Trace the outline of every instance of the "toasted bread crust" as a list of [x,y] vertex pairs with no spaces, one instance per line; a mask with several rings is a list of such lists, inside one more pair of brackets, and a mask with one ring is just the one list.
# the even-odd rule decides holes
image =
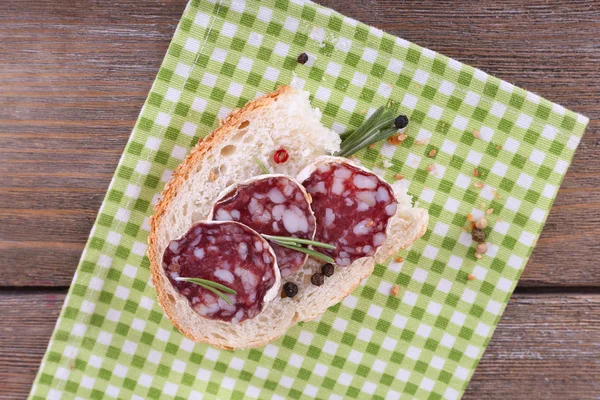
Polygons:
[[[201,339],[196,337],[179,323],[170,302],[166,299],[167,293],[161,285],[160,275],[161,271],[161,254],[157,254],[157,232],[163,220],[163,216],[187,179],[195,166],[201,163],[206,153],[212,148],[217,145],[240,124],[245,121],[248,114],[259,108],[267,106],[277,101],[278,97],[293,90],[290,86],[280,86],[277,90],[249,102],[241,109],[233,110],[223,123],[204,139],[198,142],[183,161],[175,170],[171,178],[164,188],[159,200],[154,208],[154,215],[149,219],[150,229],[150,234],[148,238],[148,254],[153,285],[157,291],[159,303],[175,327],[191,340],[197,342]],[[234,348],[228,348],[217,343],[208,343],[214,346],[229,350]]]

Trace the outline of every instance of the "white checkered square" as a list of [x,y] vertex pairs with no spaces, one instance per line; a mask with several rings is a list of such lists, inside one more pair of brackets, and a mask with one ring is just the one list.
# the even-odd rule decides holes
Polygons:
[[387,98],[391,97],[392,87],[390,84],[385,83],[381,83],[376,93],[382,97]]
[[557,190],[557,187],[553,185],[549,184],[546,184],[541,194],[545,197],[551,199],[553,198]]
[[544,220],[546,214],[545,211],[540,209],[536,207],[532,212],[529,218],[539,223],[542,223]]
[[455,88],[455,85],[445,80],[440,84],[438,91],[443,94],[447,96],[450,96],[453,92]]
[[187,65],[179,62],[175,69],[175,74],[183,77],[184,78],[188,78],[191,71],[191,67]]
[[341,71],[341,65],[332,61],[330,61],[327,66],[325,72],[327,75],[335,77],[339,76],[339,75]]
[[506,175],[508,169],[507,165],[499,161],[496,161],[492,167],[490,172],[498,176],[503,177]]
[[476,166],[480,164],[483,156],[483,154],[478,152],[474,150],[470,150],[465,160],[471,164]]
[[260,21],[268,23],[271,19],[272,15],[272,9],[265,7],[261,6],[258,11],[257,17]]
[[476,298],[477,294],[476,292],[466,287],[461,297],[461,300],[470,304],[473,304]]
[[451,213],[455,213],[457,212],[460,205],[460,202],[457,200],[450,197],[451,198],[448,198],[443,208]]
[[542,131],[541,135],[545,138],[551,141],[553,141],[558,133],[558,128],[555,127],[550,125],[545,125]]
[[391,58],[388,65],[387,69],[392,72],[398,74],[402,71],[403,66],[403,62],[397,59],[393,58]]
[[416,334],[424,338],[428,338],[430,336],[432,329],[433,328],[429,326],[421,323],[417,329]]
[[381,316],[383,310],[380,306],[373,304],[368,308],[367,314],[371,317],[375,319],[379,319]]
[[454,311],[453,315],[451,317],[451,322],[459,326],[463,326],[466,319],[466,315],[465,314],[458,311]]
[[418,101],[417,97],[414,96],[409,94],[405,94],[403,99],[401,105],[413,111],[416,106]]
[[290,46],[287,44],[282,42],[278,42],[275,46],[273,52],[281,57],[285,57],[288,54]]
[[424,377],[420,385],[418,386],[422,389],[428,392],[431,392],[435,384],[436,383],[432,380],[426,377]]
[[197,53],[200,47],[200,42],[196,39],[189,37],[191,38],[188,38],[184,46],[185,49],[193,53]]
[[475,69],[473,74],[474,78],[482,82],[486,82],[488,78],[488,76],[486,73],[479,69]]
[[447,348],[452,348],[457,338],[447,333],[444,333],[442,338],[440,342],[441,345]]
[[204,28],[208,27],[210,20],[210,16],[204,13],[200,12],[196,15],[194,22],[195,24],[200,26]]
[[421,349],[418,348],[413,346],[409,346],[409,347],[407,350],[405,355],[409,358],[413,359],[414,360],[418,360],[420,357],[421,353]]
[[473,107],[477,106],[480,100],[481,96],[478,94],[471,91],[468,91],[465,97],[465,98],[464,102],[469,105]]
[[510,290],[512,286],[512,281],[509,280],[503,277],[500,277],[496,285],[497,288],[503,291],[508,293]]
[[255,32],[251,32],[249,35],[248,40],[248,44],[254,47],[260,47],[260,46],[262,43],[263,39],[263,35],[260,34]]
[[533,121],[533,118],[525,114],[520,114],[517,119],[516,124],[519,127],[523,129],[528,129]]
[[449,400],[457,400],[459,396],[459,393],[455,389],[448,387],[444,393],[444,399]]
[[[442,108],[435,105],[432,105],[429,110],[427,114],[429,117],[435,120],[439,120],[440,119],[442,115],[444,110]],[[448,141],[447,139],[446,142]]]
[[531,246],[535,240],[535,235],[529,232],[525,231],[523,232],[522,232],[519,238],[519,242],[527,246]]
[[424,85],[426,84],[429,77],[429,74],[426,72],[420,69],[418,69],[414,74],[413,80],[419,84]]
[[468,123],[468,119],[465,118],[461,116],[456,116],[455,120],[453,121],[452,126],[460,130],[465,130],[467,127]]
[[447,294],[451,290],[452,284],[451,282],[443,278],[438,282],[438,284],[436,288],[437,290]]
[[449,259],[447,264],[448,266],[449,267],[455,270],[460,270],[464,260],[460,257],[455,255],[451,255]]
[[520,142],[510,137],[508,137],[505,142],[502,148],[504,150],[514,154],[517,152],[520,146]]
[[397,340],[389,337],[387,337],[383,340],[382,347],[383,348],[389,351],[393,351],[396,347],[397,343]]
[[274,82],[278,79],[280,72],[279,70],[270,66],[266,68],[266,70],[263,77],[264,77],[264,79]]
[[495,116],[499,118],[503,117],[506,111],[507,107],[503,104],[496,102],[494,102],[490,110],[490,113]]
[[487,305],[485,310],[493,314],[498,315],[500,312],[502,305],[499,303],[493,300],[490,300]]
[[237,25],[228,22],[224,22],[220,30],[220,34],[224,36],[229,38],[233,38],[235,35],[237,31]]
[[440,250],[436,247],[430,245],[426,245],[426,246],[423,252],[423,256],[432,260],[435,260],[439,251]]
[[563,160],[559,160],[561,159],[557,160],[553,171],[559,174],[563,174],[566,172],[569,165],[569,163]]
[[407,322],[407,318],[402,316],[398,314],[396,314],[393,319],[392,321],[392,325],[397,328],[402,329],[404,328]]
[[432,301],[428,304],[426,311],[427,312],[435,316],[439,315],[440,311],[441,313],[442,305],[436,302]]
[[395,376],[396,378],[397,379],[403,382],[407,382],[410,376],[410,372],[407,370],[402,368],[400,369],[399,369]]
[[531,186],[533,182],[533,177],[525,173],[521,173],[517,180],[517,184],[525,189],[529,189]]
[[439,236],[444,237],[446,236],[449,230],[449,225],[445,223],[441,222],[437,222],[435,226],[433,231],[434,233],[435,234]]
[[491,330],[491,328],[487,325],[481,322],[479,322],[475,330],[475,333],[480,336],[485,337],[487,337],[489,334]]
[[351,83],[356,86],[361,87],[361,88],[365,86],[367,79],[367,75],[361,73],[357,71],[356,71],[353,76]]
[[360,352],[355,350],[351,350],[349,355],[348,357],[348,361],[354,364],[360,364],[361,361],[364,355],[364,354]]
[[460,172],[456,179],[455,184],[457,186],[463,189],[467,189],[470,186],[471,182],[471,177],[465,175],[461,173]]
[[349,112],[353,112],[356,107],[357,101],[349,97],[344,97],[344,100],[342,101],[341,108]]
[[369,63],[374,63],[377,57],[378,53],[374,49],[367,47],[363,50],[362,59],[365,61]]

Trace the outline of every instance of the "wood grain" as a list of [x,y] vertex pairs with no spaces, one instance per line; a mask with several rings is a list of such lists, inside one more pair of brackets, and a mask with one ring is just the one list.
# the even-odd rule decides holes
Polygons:
[[[65,296],[51,287],[68,287],[88,234],[123,149],[184,8],[187,0],[98,0],[8,1],[0,1],[0,255],[0,398],[24,398],[28,392]],[[564,181],[537,246],[525,270],[515,294],[466,392],[465,399],[588,399],[600,397],[600,265],[596,256],[600,251],[600,21],[600,3],[596,0],[479,0],[431,0],[412,2],[393,0],[317,0],[352,17],[476,67],[591,117],[591,122]],[[47,289],[8,289],[29,286]]]
[[[558,297],[551,295],[531,295],[517,294],[512,298],[468,388],[464,399],[576,399],[580,400],[596,398],[600,392],[600,295],[570,295]],[[0,380],[3,384],[0,399],[24,398],[27,394],[45,350],[65,295],[52,293],[20,294],[16,293],[0,293],[0,313],[3,317],[3,324],[0,330]]]
[[[24,0],[17,2],[0,2],[0,194],[0,246],[8,256],[0,260],[0,286],[65,286],[70,283],[78,258],[126,141],[156,73],[185,4],[185,0],[117,1],[45,2]],[[600,161],[597,156],[600,143],[599,107],[600,71],[600,3],[596,1],[530,1],[525,3],[515,0],[402,2],[387,0],[358,0],[341,3],[333,0],[322,0],[323,4],[338,9],[348,15],[492,73],[591,117],[592,122],[566,177],[539,243],[519,285],[523,287],[548,286],[600,286],[600,266],[595,257],[599,249]],[[25,278],[10,272],[16,263],[29,273]],[[46,249],[57,242],[61,250],[51,255]]]

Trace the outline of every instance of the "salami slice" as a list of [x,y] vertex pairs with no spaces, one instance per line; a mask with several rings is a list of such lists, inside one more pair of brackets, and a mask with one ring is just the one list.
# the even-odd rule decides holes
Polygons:
[[317,222],[317,229],[315,240],[335,245],[336,249],[322,251],[332,257],[339,266],[347,266],[359,258],[374,255],[377,248],[385,242],[388,219],[396,213],[397,203],[391,186],[374,174],[337,158],[327,158],[308,168],[314,169],[302,183],[312,197],[312,206]]
[[[215,203],[212,213],[212,219],[224,221],[229,220],[241,222],[262,234],[313,239],[316,227],[315,219],[305,190],[298,182],[283,175],[276,174],[257,177],[237,185],[230,189],[226,189],[225,194]],[[271,243],[277,257],[277,261],[282,277],[286,277],[301,268],[305,262],[308,255]]]
[[[281,283],[274,252],[266,240],[256,232],[248,227],[236,222],[223,222],[207,221],[194,224],[182,237],[170,242],[163,255],[163,267],[168,278],[176,290],[188,300],[191,306],[197,313],[206,318],[238,323],[256,316],[264,309],[265,305],[277,295]],[[199,278],[209,280],[226,286],[236,291],[236,295],[227,294],[232,303],[231,305],[204,287],[192,283],[176,280],[180,277]]]

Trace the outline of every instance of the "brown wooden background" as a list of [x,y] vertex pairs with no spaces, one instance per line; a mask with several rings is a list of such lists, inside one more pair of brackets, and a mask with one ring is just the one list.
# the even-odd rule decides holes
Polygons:
[[[0,0],[0,398],[24,398],[29,391],[90,229],[119,158],[187,0]],[[458,1],[320,0],[324,4],[360,20],[481,69],[591,117],[591,123],[565,179],[536,250],[467,391],[465,399],[600,399],[600,137],[600,0],[464,0]]]

